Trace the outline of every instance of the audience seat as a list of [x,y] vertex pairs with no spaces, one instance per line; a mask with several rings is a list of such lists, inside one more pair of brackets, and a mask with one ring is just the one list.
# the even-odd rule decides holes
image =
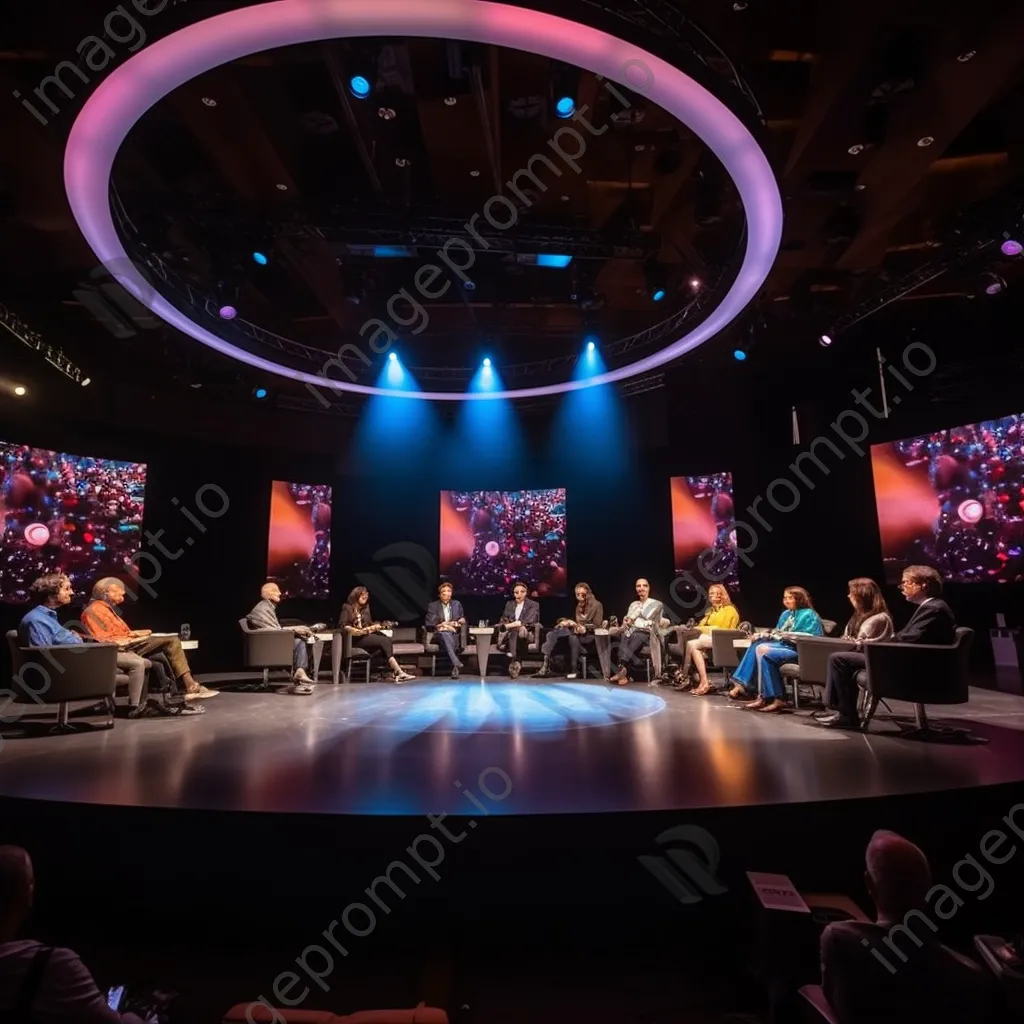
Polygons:
[[69,703],[103,701],[109,714],[105,728],[113,728],[117,679],[117,645],[112,643],[93,643],[39,647],[19,647],[17,631],[8,631],[7,637],[11,658],[13,676],[10,688],[15,703],[33,705],[38,708],[57,705],[57,722],[51,731],[57,733],[75,732],[76,727],[68,722]]
[[879,703],[884,699],[904,700],[915,705],[916,729],[904,729],[904,735],[913,738],[961,738],[967,735],[962,731],[932,729],[928,722],[925,706],[966,704],[969,699],[969,654],[975,631],[962,627],[956,629],[953,645],[932,645],[901,643],[865,644],[866,669],[857,673],[857,683],[866,692],[867,706],[862,727],[866,732]]
[[269,673],[271,668],[286,668],[290,671],[292,666],[295,635],[293,629],[266,629],[254,630],[250,628],[247,618],[238,619],[243,635],[243,667],[247,669],[256,668],[261,669],[263,678],[262,683],[265,688],[269,688]]
[[359,1011],[345,1015],[337,1015],[329,1011],[321,1011],[275,1008],[273,1012],[261,1003],[239,1003],[227,1011],[222,1018],[222,1024],[269,1024],[276,1020],[283,1020],[288,1024],[448,1024],[448,1015],[443,1009],[428,1007],[422,1003],[412,1009],[392,1009]]

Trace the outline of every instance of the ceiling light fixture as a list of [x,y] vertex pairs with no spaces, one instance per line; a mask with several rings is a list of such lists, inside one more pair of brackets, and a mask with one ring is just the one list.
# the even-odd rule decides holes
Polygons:
[[453,96],[447,96],[444,100],[444,104],[449,107],[454,107],[457,103],[457,97]]
[[206,106],[212,108],[216,107],[218,104],[217,100],[210,97],[202,97],[202,103]]
[[574,98],[567,96],[562,96],[556,101],[555,108],[556,116],[562,119],[566,119],[572,117],[576,110]]
[[472,169],[469,173],[471,177],[476,178],[480,176],[480,171],[476,169]]
[[972,59],[977,55],[977,50],[969,50],[959,54],[956,58],[958,62],[963,63],[969,62]]
[[748,5],[747,0],[734,0],[732,7],[733,11],[737,12],[741,12],[747,9]]
[[27,394],[27,390],[23,385],[18,385],[14,387],[14,394],[19,397],[23,397]]
[[87,377],[81,381],[81,387],[88,387],[91,383],[91,378]]
[[397,117],[396,112],[393,108],[381,106],[383,107],[378,108],[378,116],[387,121],[393,120]]
[[365,75],[353,75],[349,80],[349,90],[355,98],[362,100],[367,98],[370,94],[371,90],[371,86],[369,81]]
[[862,144],[854,144],[849,147],[847,151],[849,155],[854,156],[859,155],[866,147]]
[[277,183],[276,186],[277,190],[282,191],[288,191],[288,185],[281,183]]
[[689,281],[689,286],[693,292],[699,291],[702,286],[701,280],[697,277],[692,277]]
[[395,165],[400,168],[405,168],[409,166],[411,162],[405,157],[397,157],[395,160]]
[[[626,380],[670,363],[721,333],[756,297],[777,257],[784,219],[779,188],[766,154],[739,116],[694,78],[633,43],[581,22],[509,5],[484,5],[475,0],[452,0],[428,5],[419,0],[378,0],[371,4],[352,4],[350,0],[281,0],[238,9],[191,24],[160,39],[160,47],[143,47],[119,66],[117,75],[102,80],[79,111],[66,143],[63,165],[68,202],[82,235],[102,263],[113,270],[122,285],[159,318],[206,346],[258,371],[337,391],[443,401],[485,401],[548,396]],[[722,297],[703,320],[679,327],[660,349],[586,379],[567,378],[544,384],[482,392],[446,389],[402,391],[338,377],[330,379],[246,350],[191,318],[151,286],[128,258],[110,210],[110,176],[120,148],[136,123],[169,93],[219,67],[265,51],[318,41],[408,36],[414,30],[417,37],[461,40],[475,44],[531,51],[644,94],[648,102],[688,125],[699,125],[701,137],[734,183],[743,208],[747,229],[736,271]],[[645,76],[644,65],[656,71]]]
[[819,344],[823,347],[830,347],[833,341],[832,337],[828,334],[823,334],[819,336]]
[[982,278],[984,293],[989,296],[994,296],[999,294],[1005,290],[1006,286],[1005,280],[995,273],[990,271],[982,274]]
[[1021,254],[1024,249],[1024,245],[1020,242],[1012,238],[1006,238],[1000,246],[1002,254],[1008,257],[1015,257]]
[[925,136],[918,139],[916,143],[918,147],[925,148],[932,145],[935,141],[934,137],[930,136]]

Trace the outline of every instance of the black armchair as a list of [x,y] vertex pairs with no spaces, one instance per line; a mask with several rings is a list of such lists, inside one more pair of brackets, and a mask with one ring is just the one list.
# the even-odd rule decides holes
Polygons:
[[13,671],[11,687],[14,703],[57,706],[57,722],[50,732],[67,733],[76,731],[76,727],[68,722],[68,705],[73,702],[103,702],[108,714],[105,728],[113,728],[117,679],[117,645],[113,643],[93,643],[38,647],[19,647],[17,631],[8,631],[7,636]]
[[865,644],[866,668],[857,674],[857,682],[866,692],[867,706],[862,727],[866,732],[879,703],[884,699],[895,699],[914,703],[917,727],[903,729],[904,735],[911,738],[967,738],[963,731],[933,729],[927,720],[926,705],[952,705],[968,703],[969,697],[969,652],[974,636],[974,630],[962,627],[956,630],[954,643],[950,645],[934,645],[899,643],[881,643]]

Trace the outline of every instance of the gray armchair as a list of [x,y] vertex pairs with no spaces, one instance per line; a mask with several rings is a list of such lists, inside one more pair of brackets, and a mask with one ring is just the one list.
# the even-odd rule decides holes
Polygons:
[[738,666],[742,656],[736,647],[734,641],[740,639],[747,639],[753,630],[748,622],[740,622],[740,628],[734,630],[726,629],[713,629],[711,634],[712,642],[712,658],[714,666],[722,670],[724,683],[728,686],[731,682],[731,669]]
[[794,707],[799,709],[800,686],[812,687],[819,686],[824,688],[826,684],[829,658],[833,653],[856,650],[856,643],[820,638],[809,638],[796,641],[798,662],[783,664],[780,668],[781,677],[792,684]]
[[256,668],[262,670],[262,679],[261,690],[270,689],[269,674],[271,668],[286,668],[290,670],[293,662],[293,654],[295,635],[293,629],[263,629],[255,630],[250,627],[247,619],[243,617],[239,621],[243,636],[243,667],[247,669]]
[[857,683],[865,690],[867,706],[862,727],[866,732],[879,703],[885,699],[896,699],[914,703],[917,727],[903,729],[903,734],[910,738],[968,738],[964,731],[932,729],[927,719],[926,705],[952,705],[968,703],[969,697],[969,654],[975,631],[961,627],[956,629],[954,642],[951,646],[883,642],[864,645],[866,669],[857,673]]
[[[354,663],[363,664],[365,674],[364,681],[368,684],[370,680],[370,672],[371,656],[369,652],[354,645],[352,633],[345,628],[341,633],[340,657],[342,668],[342,680],[346,683],[351,682]],[[338,644],[336,634],[334,643],[336,651]]]
[[57,722],[50,732],[67,733],[76,731],[76,727],[68,722],[69,703],[103,701],[108,716],[105,728],[113,728],[117,679],[117,645],[112,643],[93,643],[38,647],[19,647],[17,631],[8,631],[7,636],[13,671],[11,687],[14,703],[57,706]]
[[392,632],[393,654],[400,664],[405,659],[412,659],[415,667],[419,668],[419,659],[425,652],[425,645],[417,639],[418,631],[416,627],[395,626]]
[[[430,672],[433,677],[436,673],[436,666],[437,658],[442,649],[436,640],[436,631],[424,628],[422,649],[425,654],[430,656],[431,661]],[[463,656],[475,653],[475,647],[471,648],[469,642],[469,629],[468,622],[464,622],[460,628],[459,641],[459,647]]]

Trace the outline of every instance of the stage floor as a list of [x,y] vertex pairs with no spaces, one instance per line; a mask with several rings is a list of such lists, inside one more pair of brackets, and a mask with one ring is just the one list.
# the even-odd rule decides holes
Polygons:
[[[0,796],[107,805],[318,814],[415,815],[430,813],[524,815],[733,807],[912,794],[1024,780],[1024,696],[974,688],[970,704],[932,719],[968,727],[988,744],[953,746],[900,739],[887,716],[880,716],[869,735],[821,729],[802,712],[775,716],[746,712],[719,695],[703,699],[648,686],[611,687],[603,683],[424,681],[403,685],[320,685],[313,697],[227,692],[204,703],[208,714],[183,719],[119,720],[113,730],[62,736],[15,736],[8,725],[0,757]],[[895,705],[896,714],[909,714],[909,707]]]

